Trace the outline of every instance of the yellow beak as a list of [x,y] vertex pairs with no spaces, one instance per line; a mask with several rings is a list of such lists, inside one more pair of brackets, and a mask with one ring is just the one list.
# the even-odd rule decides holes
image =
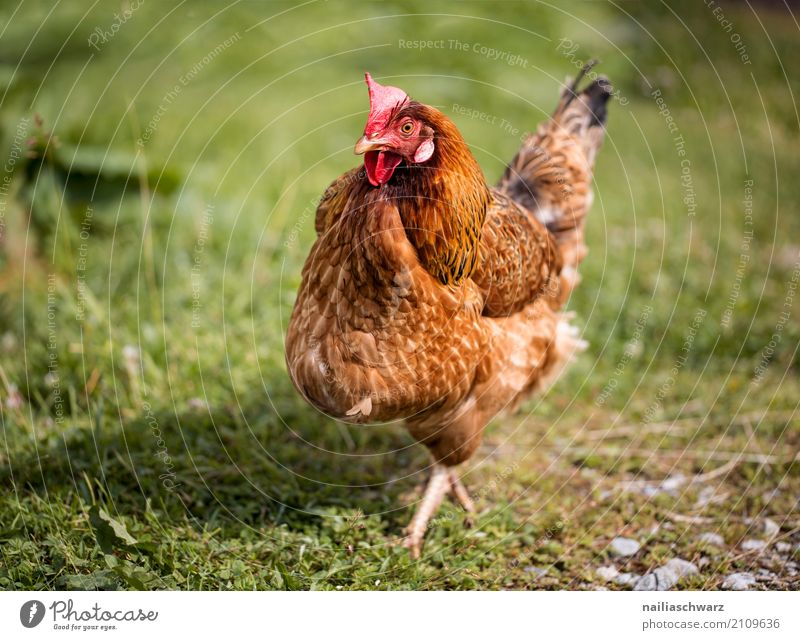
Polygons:
[[384,142],[380,139],[375,139],[371,140],[364,134],[357,142],[354,148],[354,153],[358,155],[363,154],[369,151],[382,149]]

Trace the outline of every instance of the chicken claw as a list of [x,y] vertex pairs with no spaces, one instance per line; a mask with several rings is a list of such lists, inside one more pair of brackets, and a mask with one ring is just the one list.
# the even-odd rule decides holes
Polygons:
[[[445,495],[452,492],[467,513],[474,513],[474,504],[466,489],[456,475],[454,470],[440,464],[435,464],[421,502],[411,522],[406,529],[407,535],[403,542],[404,547],[408,548],[413,559],[419,559],[424,536],[431,518],[437,511]],[[471,521],[468,521],[467,526],[471,526]]]
[[450,471],[450,479],[452,488],[455,496],[465,511],[471,514],[475,512],[474,503],[467,490],[456,474],[454,469]]

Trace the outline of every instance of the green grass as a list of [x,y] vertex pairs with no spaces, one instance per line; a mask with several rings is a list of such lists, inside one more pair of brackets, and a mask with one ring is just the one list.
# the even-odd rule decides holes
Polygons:
[[[579,3],[566,12],[531,3],[464,3],[456,8],[428,2],[362,3],[345,11],[330,4],[241,3],[230,8],[144,3],[97,52],[86,43],[95,29],[110,30],[120,5],[104,2],[84,16],[80,5],[28,3],[0,8],[0,140],[5,158],[13,156],[15,134],[34,158],[20,158],[7,176],[0,240],[0,589],[82,588],[261,589],[608,588],[594,572],[606,563],[639,574],[677,556],[701,567],[682,587],[715,589],[731,570],[759,572],[760,588],[797,587],[798,511],[798,301],[784,305],[800,253],[797,75],[790,70],[798,29],[787,14],[724,5],[752,63],[745,65],[727,33],[701,2],[654,9],[636,4]],[[607,142],[599,158],[582,283],[569,304],[590,346],[548,393],[488,427],[483,446],[463,471],[480,511],[471,530],[456,507],[445,504],[418,563],[395,543],[411,515],[429,459],[400,426],[353,428],[327,420],[299,399],[286,376],[282,341],[305,256],[313,239],[313,203],[329,182],[356,162],[351,150],[366,117],[365,69],[452,115],[493,181],[529,130],[553,108],[560,81],[589,57],[598,57],[623,98],[612,103]],[[629,561],[611,560],[605,547],[616,534],[639,539],[643,549]],[[678,475],[699,480],[656,495],[624,488],[629,481],[659,482]],[[765,517],[781,526],[766,553],[744,553],[738,545],[745,538],[761,538]],[[688,216],[680,167],[688,158],[697,209]],[[476,42],[522,57],[516,65],[472,51]],[[671,132],[650,92],[659,87],[679,132]],[[444,48],[419,50],[399,46],[400,40],[445,40]],[[697,541],[703,530],[722,534],[724,550]],[[752,222],[745,218],[745,180],[753,180]],[[742,239],[752,229],[748,260],[738,280]],[[454,103],[489,114],[484,120],[454,113]],[[558,49],[561,37],[579,44],[571,58]],[[764,351],[779,325],[779,339],[766,361]]]

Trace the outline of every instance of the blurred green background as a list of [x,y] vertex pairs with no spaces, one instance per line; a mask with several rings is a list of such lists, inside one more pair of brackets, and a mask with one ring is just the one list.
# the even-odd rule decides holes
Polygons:
[[[621,533],[643,541],[643,550],[617,567],[641,574],[675,556],[694,561],[702,570],[682,584],[715,589],[730,570],[758,571],[760,588],[796,586],[798,543],[798,312],[791,294],[800,266],[798,119],[797,20],[778,3],[666,3],[408,2],[131,2],[7,2],[0,9],[0,141],[4,163],[0,180],[0,477],[0,588],[609,588],[594,571],[609,561],[607,541]],[[363,71],[441,109],[455,121],[493,183],[521,143],[519,139],[552,111],[563,79],[592,57],[617,89],[598,166],[582,283],[570,302],[589,347],[549,393],[489,427],[484,445],[464,474],[482,509],[475,528],[467,531],[453,506],[428,536],[424,563],[413,563],[393,543],[410,517],[428,459],[400,427],[350,428],[325,419],[299,399],[284,372],[283,337],[305,256],[313,240],[315,200],[332,180],[358,162],[351,150],[369,109]],[[742,552],[741,541],[764,536],[766,518],[780,527],[759,554]],[[723,535],[722,550],[697,541],[700,529]],[[663,478],[679,478],[676,491],[659,490]],[[647,491],[624,490],[631,481],[647,483]]]

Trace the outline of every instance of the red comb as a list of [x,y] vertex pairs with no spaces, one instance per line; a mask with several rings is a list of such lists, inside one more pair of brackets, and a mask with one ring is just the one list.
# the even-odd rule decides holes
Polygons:
[[365,72],[365,77],[369,92],[370,102],[370,112],[365,130],[366,135],[370,135],[382,130],[388,123],[389,118],[392,112],[397,106],[402,104],[409,100],[408,95],[402,90],[398,88],[389,86],[384,86],[374,81],[369,72]]

